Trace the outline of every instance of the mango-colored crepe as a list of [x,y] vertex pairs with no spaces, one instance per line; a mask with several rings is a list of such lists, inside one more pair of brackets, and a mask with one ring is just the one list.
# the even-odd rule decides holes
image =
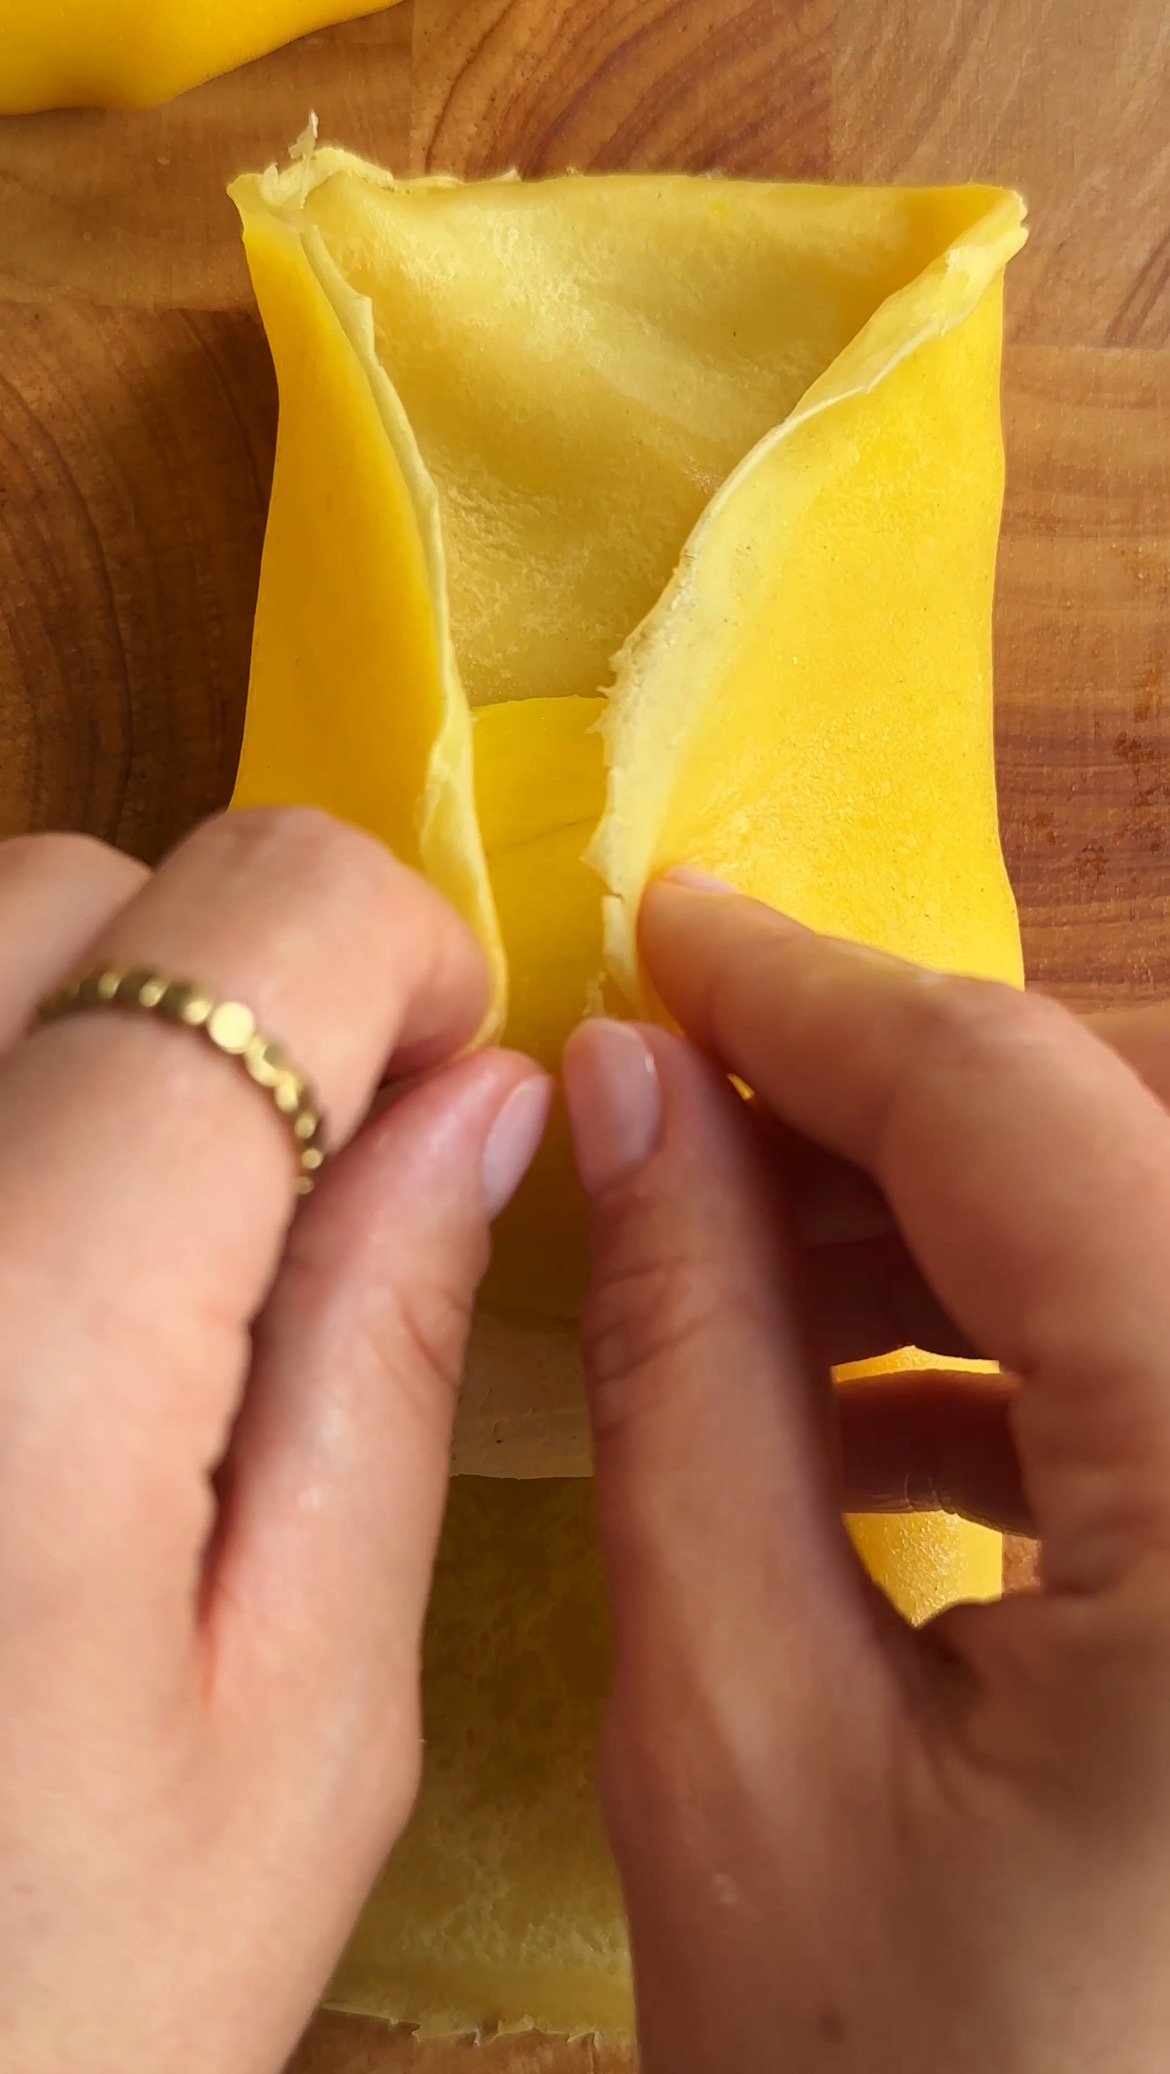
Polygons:
[[66,107],[143,108],[153,106],[309,32],[392,5],[395,0],[0,0],[0,115]]
[[329,1994],[333,2005],[413,2021],[438,2034],[529,2023],[552,2033],[594,2031],[619,2035],[633,2025],[629,1960],[617,1878],[602,1827],[595,1782],[596,1744],[608,1667],[605,1602],[588,1479],[509,1481],[464,1476],[453,1481],[429,1618],[424,1673],[426,1755],[424,1783],[416,1812],[376,1891]]
[[[1002,268],[1023,240],[1019,199],[995,190],[849,190],[656,175],[405,182],[333,150],[235,185],[254,282],[276,363],[282,411],[237,803],[313,802],[373,831],[446,893],[480,936],[495,978],[494,1030],[555,1068],[566,1033],[590,1009],[646,1012],[633,924],[647,878],[675,862],[694,862],[810,923],[938,967],[1021,982],[1020,937],[997,834],[991,711],[991,596],[1003,475],[998,403]],[[560,1906],[571,1821],[518,1843],[507,1781],[536,1762],[525,1729],[479,1788],[470,1748],[432,1768],[419,1827],[341,1978],[343,1993],[406,2019],[508,2019],[606,2026],[609,1990]],[[502,1222],[475,1329],[455,1467],[508,1478],[587,1474],[588,1452],[574,1334],[585,1275],[584,1214],[559,1116],[535,1170]],[[851,1523],[868,1566],[910,1618],[999,1589],[999,1538],[945,1516]],[[466,1940],[438,1927],[438,1891],[467,1861],[468,1797],[476,1803],[476,1865],[525,1861],[519,1887],[497,1879]],[[501,1669],[491,1706],[548,1669],[491,1629]],[[400,1958],[406,1922],[438,1957],[429,1977]],[[542,1500],[514,1489],[498,1495],[500,1535]],[[489,1921],[510,1925],[485,1974],[472,1949]],[[437,1611],[431,1677],[459,1654]],[[566,1746],[554,1733],[538,1761],[551,1780]],[[610,1948],[591,1914],[587,1948]]]

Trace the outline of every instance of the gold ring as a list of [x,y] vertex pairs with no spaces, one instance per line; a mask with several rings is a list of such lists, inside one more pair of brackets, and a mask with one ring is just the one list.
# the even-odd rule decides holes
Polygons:
[[40,1005],[36,1020],[43,1025],[96,1008],[117,1008],[148,1013],[201,1034],[221,1053],[238,1061],[253,1083],[269,1094],[290,1132],[298,1161],[297,1194],[310,1195],[326,1156],[324,1115],[311,1083],[298,1071],[281,1045],[258,1028],[252,1012],[240,1002],[220,999],[197,983],[145,970],[112,967],[97,969],[73,981]]

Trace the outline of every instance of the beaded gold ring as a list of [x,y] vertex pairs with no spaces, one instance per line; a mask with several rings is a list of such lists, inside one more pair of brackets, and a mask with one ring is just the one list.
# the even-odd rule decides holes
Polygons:
[[250,1009],[235,1000],[221,1000],[198,983],[147,970],[112,967],[97,969],[73,981],[42,1003],[36,1019],[43,1025],[94,1009],[113,1008],[150,1014],[199,1034],[222,1054],[237,1060],[253,1083],[269,1095],[290,1133],[298,1164],[296,1193],[310,1195],[326,1158],[325,1125],[319,1101],[310,1082],[300,1073],[280,1043],[260,1030]]

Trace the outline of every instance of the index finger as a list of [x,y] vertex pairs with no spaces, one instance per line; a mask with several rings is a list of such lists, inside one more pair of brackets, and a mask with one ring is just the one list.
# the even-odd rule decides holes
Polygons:
[[1013,1414],[1026,1486],[1052,1583],[1080,1589],[1101,1586],[1151,1547],[1170,1548],[1170,1275],[1170,1119],[1125,1063],[1051,1001],[987,982],[946,977],[818,935],[745,898],[668,879],[649,889],[642,912],[642,946],[652,981],[684,1030],[751,1086],[783,1120],[876,1176],[936,1296],[978,1349],[1018,1373],[1024,1382]]

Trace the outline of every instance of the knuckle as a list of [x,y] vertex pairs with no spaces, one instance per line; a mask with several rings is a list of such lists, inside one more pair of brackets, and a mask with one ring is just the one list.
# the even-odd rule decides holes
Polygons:
[[395,862],[383,845],[364,832],[313,807],[277,806],[246,809],[232,812],[205,826],[205,834],[229,847],[244,870],[265,869],[314,885],[327,884],[346,898],[383,897],[395,874]]
[[878,1166],[906,1127],[915,1133],[940,1090],[950,1087],[948,1101],[974,1099],[981,1085],[996,1077],[1018,1075],[1031,1054],[1058,1049],[1075,1029],[1074,1019],[1059,1004],[1044,996],[1026,994],[1000,982],[923,972],[902,1031],[900,1055],[873,1124],[871,1155]]
[[467,1295],[448,1281],[431,1277],[409,1282],[401,1286],[378,1334],[378,1352],[383,1365],[393,1375],[396,1387],[405,1388],[417,1397],[419,1408],[432,1412],[436,1395],[448,1410],[459,1389],[471,1308]]
[[309,1216],[294,1225],[285,1253],[281,1279],[282,1302],[290,1306],[290,1314],[309,1322],[312,1332],[332,1330],[339,1284],[349,1287],[355,1297],[354,1308],[345,1307],[344,1362],[376,1397],[384,1391],[409,1404],[421,1419],[433,1421],[437,1405],[449,1414],[461,1383],[473,1294],[483,1262],[464,1253],[450,1262],[446,1272],[431,1259],[407,1252],[388,1269],[383,1255],[364,1256],[340,1226],[330,1229],[328,1218]]
[[1057,1003],[1043,996],[1025,994],[1001,982],[961,977],[938,979],[931,975],[931,982],[918,989],[914,1013],[916,1042],[912,1050],[948,1060],[994,1061],[1029,1044],[1057,1037],[1070,1027],[1070,1017]]
[[591,1390],[595,1423],[602,1432],[651,1407],[659,1394],[668,1392],[681,1360],[705,1340],[720,1308],[720,1280],[710,1264],[695,1259],[689,1250],[660,1243],[644,1246],[597,1282],[591,1292],[582,1318],[582,1351]]
[[746,902],[734,930],[717,949],[709,979],[705,1023],[723,1039],[730,1040],[754,1019],[761,999],[783,998],[791,982],[791,945],[770,909]]

